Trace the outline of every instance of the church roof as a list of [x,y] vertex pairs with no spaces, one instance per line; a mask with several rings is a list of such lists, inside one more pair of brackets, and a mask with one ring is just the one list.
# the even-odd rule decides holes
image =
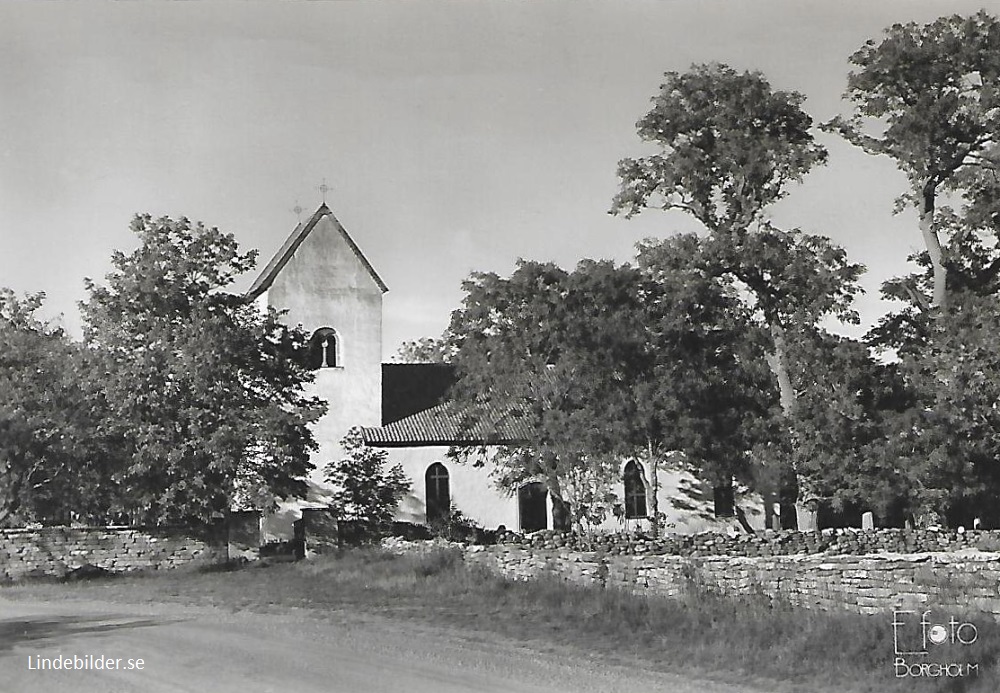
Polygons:
[[530,428],[522,418],[510,415],[501,416],[498,410],[488,407],[481,420],[471,421],[453,402],[447,401],[384,426],[362,428],[362,438],[366,444],[375,447],[469,446],[484,445],[521,445],[531,437]]
[[367,270],[382,292],[388,291],[387,287],[359,248],[324,202],[311,217],[304,223],[299,223],[292,232],[278,251],[272,258],[247,292],[248,298],[255,298],[268,289],[278,274],[319,221],[324,217],[329,216],[335,227],[339,231],[354,253]]
[[386,425],[440,404],[446,400],[448,390],[456,382],[457,374],[454,365],[446,363],[418,363],[412,364],[382,363],[382,425]]

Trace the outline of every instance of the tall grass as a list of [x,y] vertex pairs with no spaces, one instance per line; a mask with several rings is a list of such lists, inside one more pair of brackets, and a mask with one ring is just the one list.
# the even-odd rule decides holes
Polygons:
[[93,585],[41,585],[4,588],[0,594],[52,597],[76,595],[126,601],[150,599],[214,605],[234,609],[270,610],[303,607],[318,611],[358,610],[496,633],[541,644],[556,643],[599,656],[653,670],[696,671],[698,676],[728,680],[755,680],[764,690],[909,691],[1000,691],[1000,628],[987,614],[954,615],[977,626],[980,635],[973,646],[945,648],[935,655],[938,662],[959,658],[979,664],[979,677],[956,679],[896,679],[892,665],[894,647],[891,614],[867,616],[796,609],[756,594],[733,600],[696,589],[683,599],[668,599],[568,583],[552,576],[526,582],[506,580],[481,568],[465,564],[458,551],[442,549],[419,555],[396,555],[369,548],[306,562],[240,569],[233,572],[165,573],[149,578],[126,578]]

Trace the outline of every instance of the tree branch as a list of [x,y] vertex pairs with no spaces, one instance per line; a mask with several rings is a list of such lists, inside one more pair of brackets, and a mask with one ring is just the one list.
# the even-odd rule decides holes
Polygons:
[[928,311],[930,307],[925,297],[920,294],[912,285],[911,280],[904,280],[901,285],[910,297],[913,302],[924,312]]

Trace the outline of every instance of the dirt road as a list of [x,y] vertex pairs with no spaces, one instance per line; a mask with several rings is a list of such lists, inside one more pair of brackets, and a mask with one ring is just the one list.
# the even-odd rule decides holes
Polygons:
[[[69,600],[50,603],[0,598],[0,691],[14,693],[180,693],[319,693],[402,691],[409,693],[494,692],[564,692],[667,691],[678,693],[741,693],[735,688],[593,662],[583,656],[550,650],[542,652],[496,636],[454,631],[411,623],[345,614],[316,618],[305,612],[288,614],[233,613],[213,608],[164,605],[135,606]],[[40,669],[47,661],[50,666],[57,661],[91,669]],[[95,670],[99,662],[117,661],[118,670]]]

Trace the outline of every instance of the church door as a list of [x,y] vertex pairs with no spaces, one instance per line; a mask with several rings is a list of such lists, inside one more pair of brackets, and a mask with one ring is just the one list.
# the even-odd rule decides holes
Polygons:
[[523,485],[518,491],[519,519],[520,531],[529,532],[547,528],[547,491],[543,483],[533,482]]

